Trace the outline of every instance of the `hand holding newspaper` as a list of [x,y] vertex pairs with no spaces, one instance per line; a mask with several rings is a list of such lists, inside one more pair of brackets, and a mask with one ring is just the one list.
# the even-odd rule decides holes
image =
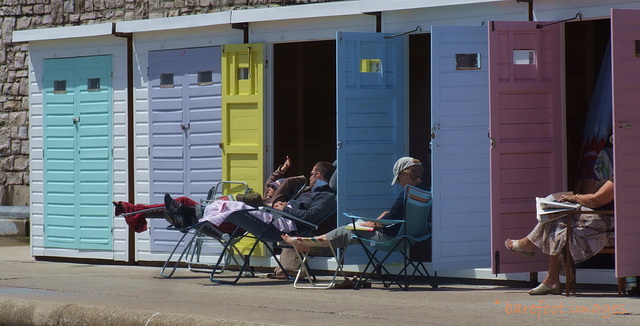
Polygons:
[[579,209],[581,205],[576,203],[566,202],[559,202],[559,198],[563,195],[571,196],[574,194],[571,192],[560,192],[551,194],[544,198],[536,197],[537,217],[538,222],[542,224],[546,223],[553,220],[566,216],[566,211]]

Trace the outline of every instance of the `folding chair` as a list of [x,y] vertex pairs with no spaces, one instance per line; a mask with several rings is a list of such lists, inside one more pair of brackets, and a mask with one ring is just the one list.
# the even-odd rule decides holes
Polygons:
[[[424,255],[415,261],[411,260],[408,255],[409,248],[414,244],[429,239],[431,235],[428,219],[431,210],[432,200],[431,192],[407,185],[405,189],[405,212],[403,220],[389,220],[359,217],[347,213],[343,215],[353,219],[354,229],[356,228],[355,220],[360,219],[388,225],[401,223],[400,229],[396,237],[384,242],[377,242],[358,235],[358,231],[354,230],[354,237],[364,250],[369,260],[354,288],[359,289],[360,284],[368,279],[367,270],[372,266],[372,273],[378,274],[385,287],[389,287],[393,283],[397,284],[402,290],[407,290],[417,273],[426,278],[433,289],[438,287],[431,277],[423,262]],[[394,275],[384,266],[385,261],[390,257],[393,252],[399,252],[403,256],[404,264],[400,272]],[[387,253],[382,259],[378,259],[376,255],[379,251]],[[384,275],[392,275],[391,282],[387,284],[384,279]],[[413,272],[408,276],[409,267],[413,267]],[[372,253],[369,247],[373,249]]]
[[[294,239],[293,246],[301,262],[301,266],[294,281],[294,287],[301,289],[327,289],[335,286],[338,273],[340,273],[346,281],[347,277],[344,272],[342,260],[339,260],[335,249],[328,240],[324,239],[313,238],[293,237]],[[311,270],[308,265],[308,259],[309,257],[308,252],[301,253],[295,245],[300,242],[302,242],[307,246],[313,248],[329,248],[333,256],[336,260],[337,266],[331,280],[327,283],[322,283],[316,282],[316,277],[311,272]],[[304,279],[308,280],[309,285],[301,285],[300,281]]]
[[[244,265],[244,260],[240,251],[235,245],[239,240],[243,232],[236,232],[238,227],[225,223],[217,227],[211,223],[206,221],[196,223],[192,225],[184,227],[178,227],[171,225],[166,228],[170,230],[175,230],[183,233],[182,237],[177,242],[162,268],[160,273],[162,277],[169,278],[173,276],[183,257],[187,258],[187,266],[190,271],[205,272],[209,272],[209,270],[199,269],[195,269],[192,265],[196,263],[201,265],[200,257],[204,243],[213,241],[221,244],[224,249],[215,265],[207,264],[209,266],[214,266],[212,273],[219,273],[225,270],[228,263],[233,260],[235,264],[239,266]],[[241,193],[246,194],[249,190],[249,186],[244,182],[228,181],[221,181],[209,190],[207,198],[200,201],[204,205],[209,204],[215,200],[233,200],[233,195],[223,195],[223,191],[230,191],[234,186],[237,190],[240,186]],[[174,255],[189,233],[192,235],[178,258],[174,263],[171,272],[167,274],[165,271]],[[240,257],[241,263],[236,257]],[[221,261],[225,262],[220,266]]]
[[[238,210],[227,217],[225,221],[236,225],[241,229],[245,231],[245,237],[252,237],[256,240],[246,257],[250,257],[253,252],[259,243],[263,243],[272,258],[274,258],[277,264],[284,272],[288,278],[292,278],[285,270],[270,244],[283,241],[281,237],[284,233],[274,225],[273,221],[281,218],[288,219],[294,222],[296,226],[296,234],[301,236],[310,235],[313,231],[318,229],[318,225],[303,220],[285,212],[269,207],[263,206],[258,209]],[[232,281],[216,279],[214,273],[211,274],[210,281],[225,284],[236,284],[246,269],[250,270],[249,259],[247,258],[240,269],[236,278]],[[250,213],[257,210],[271,214],[273,218],[272,222],[267,223]],[[322,218],[319,224],[335,212],[335,211]],[[232,243],[228,242],[227,247]],[[228,250],[225,246],[225,251]]]

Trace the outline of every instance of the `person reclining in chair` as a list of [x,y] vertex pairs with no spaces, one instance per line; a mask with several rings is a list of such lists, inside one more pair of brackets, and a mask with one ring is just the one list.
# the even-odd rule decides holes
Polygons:
[[291,166],[291,160],[287,155],[285,162],[276,169],[270,176],[265,183],[264,190],[264,195],[262,200],[265,205],[272,206],[273,203],[279,201],[287,201],[300,189],[306,184],[307,180],[304,175],[287,177],[284,177]]
[[[407,185],[416,186],[422,182],[423,169],[422,164],[419,160],[411,157],[402,157],[395,162],[393,169],[394,176],[391,185],[398,183],[404,188]],[[358,231],[358,235],[376,241],[383,242],[396,236],[400,228],[400,223],[394,224],[387,226],[379,223],[371,222],[363,222],[363,226],[373,227],[374,231]],[[334,248],[344,247],[348,245],[352,238],[353,232],[344,225],[327,233],[319,236],[313,237],[318,240],[328,240]],[[404,216],[404,189],[394,203],[390,210],[381,214],[378,219],[402,220]],[[281,237],[287,244],[292,246],[301,252],[305,252],[310,249],[305,243],[305,239],[313,239],[292,237],[286,234]]]
[[[306,177],[302,175],[298,176],[285,177],[288,170],[292,165],[289,157],[287,156],[285,162],[276,169],[265,182],[264,191],[265,196],[261,197],[259,193],[253,193],[248,196],[237,195],[237,199],[245,202],[251,205],[258,206],[262,205],[271,206],[274,201],[286,201],[307,183]],[[148,205],[140,204],[136,204],[120,201],[112,201],[115,208],[115,217],[125,213],[130,213],[147,209],[165,207],[167,199],[165,194],[165,203]],[[145,214],[141,213],[127,216],[124,217],[128,225],[133,228],[135,232],[143,232],[147,230]],[[201,205],[196,201],[182,195],[174,200],[183,205],[183,209],[188,211],[187,216],[196,216],[196,210],[203,211]],[[197,222],[197,218],[187,220],[177,219],[168,221],[176,226],[181,227],[193,225]]]
[[[336,201],[334,192],[328,183],[336,168],[329,162],[319,162],[314,165],[310,175],[309,184],[311,190],[302,194],[295,200],[273,202],[273,208],[278,209],[314,224],[318,223],[336,209]],[[271,214],[257,210],[243,202],[217,200],[206,206],[203,216],[199,221],[207,220],[218,227],[230,214],[239,210],[250,210],[250,214],[268,223],[273,221],[274,225],[283,232],[292,232],[296,230],[295,224],[287,219],[273,219]],[[196,220],[195,208],[188,207],[177,201],[172,199],[170,195],[166,193],[165,198],[166,213],[172,221],[183,220]]]

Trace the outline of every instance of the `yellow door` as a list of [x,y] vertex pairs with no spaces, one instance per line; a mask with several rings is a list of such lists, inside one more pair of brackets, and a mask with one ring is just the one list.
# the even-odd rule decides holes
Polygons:
[[[264,100],[263,84],[264,78],[264,63],[263,44],[235,44],[222,46],[222,121],[222,178],[226,181],[244,181],[256,192],[262,193],[263,184],[264,132],[263,106]],[[256,241],[249,238],[245,238],[236,245],[245,256]],[[252,256],[266,256],[266,251],[261,243],[255,250]],[[237,189],[225,189],[224,194],[237,193],[242,190],[238,187]]]
[[[256,192],[261,193],[264,180],[263,173],[264,143],[263,112],[264,94],[263,90],[264,78],[264,63],[263,44],[237,44],[233,45],[224,45],[222,49],[222,125],[222,176],[225,181],[244,181]],[[226,189],[227,193],[233,193],[238,191]]]

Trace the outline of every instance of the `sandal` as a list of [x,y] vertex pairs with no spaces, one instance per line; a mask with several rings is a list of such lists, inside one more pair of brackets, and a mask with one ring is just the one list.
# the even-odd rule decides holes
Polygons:
[[531,295],[544,295],[549,294],[558,295],[562,294],[562,288],[558,283],[556,288],[555,286],[550,287],[544,284],[545,283],[541,283],[535,288],[531,289],[528,293]]
[[[535,253],[535,251],[531,252],[524,251],[519,245],[519,240],[512,240],[509,239],[505,240],[505,247],[510,251],[516,252],[520,253],[526,257],[529,258],[533,257]],[[508,245],[507,245],[510,240],[512,245],[511,249]]]

